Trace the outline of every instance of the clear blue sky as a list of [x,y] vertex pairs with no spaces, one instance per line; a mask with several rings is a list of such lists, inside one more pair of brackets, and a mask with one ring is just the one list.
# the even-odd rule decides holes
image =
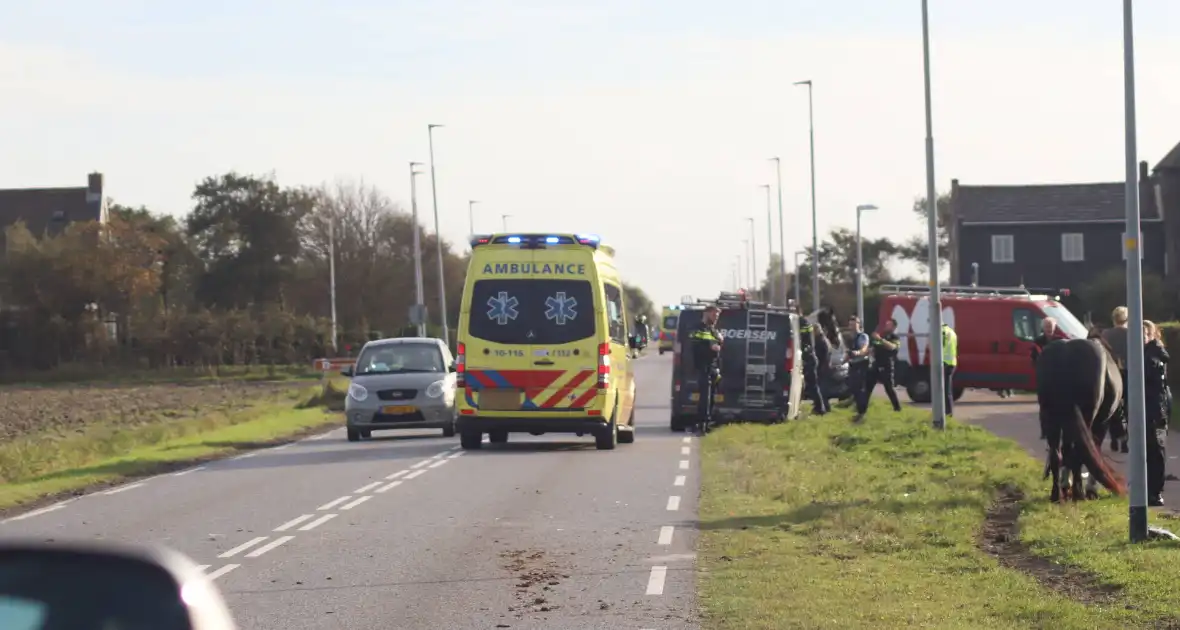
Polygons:
[[[821,230],[852,224],[855,205],[872,201],[883,209],[865,221],[866,232],[900,238],[921,230],[908,208],[924,187],[919,1],[900,0],[703,2],[534,0],[530,2],[435,0],[429,3],[269,1],[183,3],[0,1],[0,187],[80,184],[91,169],[107,173],[108,192],[119,201],[182,214],[195,180],[220,171],[275,172],[283,184],[315,184],[340,178],[362,178],[406,202],[406,161],[426,158],[426,122],[445,123],[436,137],[444,236],[460,242],[467,233],[467,199],[480,199],[478,230],[498,228],[500,214],[512,214],[512,228],[596,231],[617,246],[624,272],[662,301],[711,292],[727,283],[751,214],[759,219],[757,262],[766,262],[765,210],[758,185],[773,179],[766,157],[783,157],[788,252],[809,242],[806,93],[790,82],[815,79],[818,200]],[[1122,176],[1121,3],[1096,0],[931,0],[939,189],[953,177],[972,183],[1117,180]],[[1153,162],[1180,140],[1180,37],[1180,3],[1157,0],[1138,3],[1140,145],[1142,158]]]

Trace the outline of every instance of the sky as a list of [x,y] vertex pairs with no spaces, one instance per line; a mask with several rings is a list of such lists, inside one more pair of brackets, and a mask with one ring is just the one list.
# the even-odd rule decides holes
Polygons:
[[[434,0],[430,2],[211,0],[195,4],[121,0],[0,3],[0,188],[84,185],[88,171],[104,172],[108,195],[120,203],[183,216],[196,181],[228,171],[274,176],[287,186],[363,180],[409,207],[409,162],[428,160],[427,124],[435,123],[435,160],[442,236],[463,246],[469,233],[468,200],[475,199],[475,231],[498,231],[507,213],[509,230],[593,232],[615,247],[623,276],[663,304],[728,288],[755,217],[755,259],[761,273],[767,262],[768,235],[779,252],[777,196],[769,235],[764,184],[776,183],[771,156],[781,157],[785,244],[791,254],[812,242],[807,93],[793,81],[813,80],[816,199],[820,235],[838,226],[854,227],[857,204],[879,206],[862,221],[865,236],[901,239],[926,229],[910,208],[925,191],[925,133],[920,0],[734,0],[728,4],[695,0]],[[930,0],[935,176],[940,192],[955,178],[966,184],[1018,184],[1123,180],[1125,159],[1121,3],[1104,0]],[[1180,138],[1180,1],[1142,0],[1135,5],[1138,158],[1154,165]],[[422,178],[419,199],[422,218],[433,231],[428,179]]]

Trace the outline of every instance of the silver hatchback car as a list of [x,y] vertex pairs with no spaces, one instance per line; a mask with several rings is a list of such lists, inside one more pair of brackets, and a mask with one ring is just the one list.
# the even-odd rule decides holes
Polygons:
[[444,437],[454,437],[456,416],[456,376],[453,358],[448,347],[440,340],[432,338],[413,337],[376,340],[366,343],[361,350],[355,365],[343,370],[342,374],[351,378],[345,405],[347,437],[350,442],[370,437],[373,430],[424,428],[442,429]]

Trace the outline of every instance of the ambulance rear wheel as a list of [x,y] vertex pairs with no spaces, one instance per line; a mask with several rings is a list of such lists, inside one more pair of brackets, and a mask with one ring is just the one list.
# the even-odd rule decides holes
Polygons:
[[461,448],[465,450],[476,450],[482,448],[482,433],[478,432],[465,432],[460,433]]
[[634,423],[635,411],[633,407],[629,420],[626,426],[618,431],[618,442],[624,444],[629,444],[633,443],[635,438],[634,429]]
[[595,433],[596,446],[597,450],[614,450],[618,442],[618,429],[613,419],[610,424],[605,429]]
[[663,355],[665,351],[663,348],[659,348],[658,350],[658,354],[662,356]]

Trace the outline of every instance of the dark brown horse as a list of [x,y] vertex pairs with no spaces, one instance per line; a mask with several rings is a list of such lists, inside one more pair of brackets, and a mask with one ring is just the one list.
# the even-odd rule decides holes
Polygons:
[[[1049,448],[1046,476],[1053,476],[1052,502],[1059,502],[1064,489],[1074,501],[1097,496],[1095,481],[1121,497],[1126,491],[1125,482],[1101,452],[1095,439],[1097,430],[1105,433],[1106,427],[1120,410],[1123,384],[1110,348],[1100,339],[1072,339],[1055,341],[1045,346],[1037,363],[1038,398],[1041,427]],[[1093,479],[1083,492],[1081,470],[1084,464]]]

